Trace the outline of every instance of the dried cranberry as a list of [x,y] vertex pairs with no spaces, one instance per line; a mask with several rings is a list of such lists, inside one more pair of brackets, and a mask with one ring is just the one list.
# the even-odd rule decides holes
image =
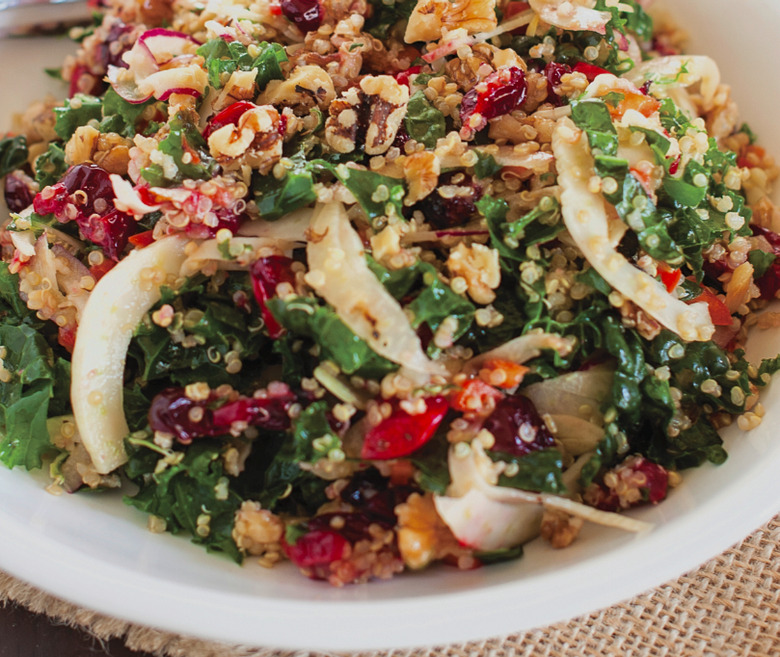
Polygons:
[[242,398],[224,405],[214,410],[212,415],[214,428],[222,433],[226,432],[234,422],[244,422],[253,426],[258,426],[271,431],[283,431],[289,428],[290,424],[288,409],[295,400],[294,396],[291,394],[286,396],[255,398]]
[[768,229],[752,224],[751,223],[752,234],[763,236],[770,244],[776,257],[774,261],[762,276],[755,281],[761,293],[761,299],[774,299],[780,287],[780,235]]
[[[439,187],[416,205],[414,209],[420,210],[426,219],[434,228],[442,230],[466,224],[476,212],[476,203],[482,196],[483,190],[470,175],[463,172],[451,172],[440,175],[439,180]],[[440,192],[441,187],[452,187],[467,188],[471,190],[464,194],[459,193],[452,196],[443,197]]]
[[405,411],[397,400],[391,401],[392,410],[390,416],[368,430],[365,436],[361,452],[361,458],[369,460],[374,459],[380,460],[397,458],[409,455],[421,447],[431,438],[449,410],[449,402],[445,396],[425,397],[426,408],[424,412],[413,415]]
[[[180,443],[187,444],[191,443],[194,438],[211,435],[213,429],[212,416],[203,402],[197,402],[186,396],[182,388],[168,388],[155,396],[151,403],[148,415],[149,425],[152,430],[171,434],[175,436]],[[201,420],[195,420],[199,415]]]
[[[519,67],[512,66],[500,69],[492,73],[463,96],[460,112],[460,117],[462,125],[475,132],[485,127],[488,120],[508,113],[523,103],[527,95],[527,86],[525,74]],[[480,118],[476,125],[472,125],[472,117],[478,114]]]
[[79,164],[70,168],[59,182],[37,194],[33,202],[34,211],[39,214],[54,214],[56,219],[64,223],[75,219],[84,238],[100,246],[108,257],[118,260],[130,237],[136,230],[136,222],[128,215],[117,210],[114,206],[115,197],[109,173],[95,164]]
[[304,34],[318,29],[322,22],[324,12],[321,4],[319,0],[281,0],[281,9],[284,16],[298,27]]
[[571,72],[571,67],[567,65],[550,61],[545,67],[544,72],[547,82],[547,86],[548,100],[557,105],[562,105],[562,98],[555,92],[555,88],[561,84],[561,79],[563,75]]
[[105,88],[100,76],[92,73],[89,68],[83,65],[76,65],[70,77],[68,97],[72,98],[78,93],[82,93],[90,95],[100,95]]
[[483,425],[495,438],[495,443],[492,449],[517,456],[524,456],[532,452],[554,446],[554,440],[531,400],[521,395],[511,395],[498,402],[494,411],[485,421]]
[[150,406],[148,417],[150,428],[155,431],[171,434],[182,444],[190,444],[194,438],[219,436],[229,433],[233,423],[238,422],[272,431],[284,431],[290,427],[289,408],[296,398],[290,391],[258,398],[243,397],[225,404],[215,409],[210,408],[218,402],[213,395],[205,400],[195,401],[187,397],[183,388],[167,388],[154,397]]
[[[395,521],[387,522],[371,515],[360,512],[339,513],[335,512],[316,516],[296,527],[303,532],[291,543],[283,536],[282,547],[287,557],[305,574],[313,579],[335,579],[334,583],[341,584],[365,580],[371,575],[371,562],[365,560],[348,563],[348,559],[353,553],[355,544],[361,541],[376,542],[372,532],[372,525],[391,531]],[[400,563],[394,540],[388,545],[382,546],[381,551],[391,555]],[[337,569],[340,561],[343,568]]]
[[663,467],[639,455],[628,457],[629,458],[603,476],[601,483],[593,483],[585,492],[584,496],[586,503],[602,510],[615,511],[649,503],[654,505],[666,498],[668,490],[669,472]]
[[[133,26],[127,24],[117,19],[112,25],[106,37],[104,42],[99,45],[97,55],[98,60],[105,71],[109,65],[118,67],[127,68],[127,63],[122,59],[122,55],[132,46],[132,42],[128,38],[127,42],[121,38],[133,31]],[[118,46],[115,44],[122,44]]]
[[12,212],[21,212],[32,204],[35,194],[22,176],[11,173],[6,176],[4,184],[4,193],[5,199],[8,209]]
[[268,300],[276,296],[276,288],[281,283],[294,284],[295,278],[291,268],[293,262],[290,258],[282,256],[270,256],[256,260],[250,269],[250,273],[254,294],[270,337],[275,339],[280,337],[284,331],[283,327],[279,324],[267,307]]

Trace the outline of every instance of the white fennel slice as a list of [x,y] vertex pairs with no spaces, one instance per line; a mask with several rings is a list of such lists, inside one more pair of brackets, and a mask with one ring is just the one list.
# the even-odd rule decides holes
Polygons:
[[148,272],[160,271],[164,280],[177,277],[185,256],[186,238],[171,235],[145,248],[131,252],[101,279],[92,291],[84,309],[78,329],[72,359],[71,401],[75,419],[82,442],[99,474],[108,474],[128,460],[124,448],[124,441],[129,431],[123,408],[123,379],[127,350],[134,331],[146,313],[160,298],[160,284],[148,285]]
[[652,59],[638,64],[622,76],[637,86],[641,86],[647,81],[653,82],[653,93],[667,95],[670,90],[689,87],[699,83],[699,91],[706,106],[711,103],[720,83],[720,71],[715,61],[709,57],[701,55],[692,56],[688,55],[671,55]]
[[376,353],[403,366],[410,372],[427,376],[448,374],[446,369],[429,359],[424,352],[419,339],[400,304],[391,296],[368,267],[362,243],[358,234],[351,225],[344,206],[335,202],[318,206],[311,220],[307,256],[309,271],[306,280],[316,293],[333,306],[340,319],[359,337],[367,342]]
[[687,341],[705,341],[711,339],[714,329],[707,304],[700,302],[688,305],[669,293],[663,284],[633,265],[611,245],[608,219],[602,196],[589,190],[589,180],[594,170],[594,162],[588,148],[585,133],[577,128],[570,119],[564,118],[559,121],[553,133],[553,152],[556,158],[561,197],[562,214],[568,232],[591,266],[619,293],[632,301],[658,322]]

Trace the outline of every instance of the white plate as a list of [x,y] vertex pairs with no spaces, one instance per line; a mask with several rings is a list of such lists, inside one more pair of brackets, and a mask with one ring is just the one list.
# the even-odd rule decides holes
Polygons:
[[[539,541],[528,546],[523,560],[463,573],[444,567],[382,583],[336,589],[301,577],[289,566],[267,571],[250,563],[242,568],[206,553],[183,538],[147,533],[143,515],[123,505],[119,496],[108,493],[54,497],[43,491],[42,478],[0,468],[0,568],[72,602],[137,623],[224,642],[302,649],[345,650],[397,647],[463,641],[541,626],[613,604],[687,571],[735,543],[780,510],[780,443],[775,432],[780,420],[780,385],[775,384],[763,398],[770,412],[762,426],[746,435],[734,430],[725,433],[730,459],[721,467],[706,466],[686,474],[685,482],[661,506],[639,512],[635,516],[657,523],[654,531],[640,537],[589,525],[571,548],[556,552]],[[694,32],[692,51],[717,55],[725,79],[731,82],[746,119],[772,153],[780,154],[780,131],[776,131],[776,109],[780,104],[776,65],[780,57],[780,3],[770,0],[735,3],[729,0],[679,0],[675,11]],[[22,109],[28,100],[41,94],[45,80],[41,67],[56,65],[68,45],[57,41],[18,41],[0,44],[3,112]],[[775,334],[757,334],[763,353],[778,351],[780,340]]]

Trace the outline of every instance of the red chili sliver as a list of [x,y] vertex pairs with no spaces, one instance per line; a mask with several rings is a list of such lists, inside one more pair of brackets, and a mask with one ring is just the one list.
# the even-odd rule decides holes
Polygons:
[[391,459],[406,456],[414,452],[430,440],[447,413],[449,406],[448,398],[441,396],[425,398],[426,409],[423,413],[412,415],[403,410],[397,401],[391,402],[393,409],[391,415],[369,430],[365,437],[361,452],[361,458],[369,460],[374,459]]
[[589,81],[593,81],[598,75],[605,74],[609,74],[609,71],[596,65],[584,62],[579,62],[573,67],[573,72],[583,73]]
[[662,282],[670,293],[677,287],[682,277],[681,269],[669,270],[660,269],[659,274]]
[[716,295],[706,288],[702,288],[701,294],[692,301],[694,303],[703,301],[708,304],[709,311],[712,321],[715,326],[730,326],[733,320],[730,312],[727,307]]
[[246,111],[253,109],[257,107],[254,103],[247,101],[239,101],[229,106],[220,112],[211,119],[203,132],[203,137],[207,139],[212,133],[226,125],[237,125],[240,118]]

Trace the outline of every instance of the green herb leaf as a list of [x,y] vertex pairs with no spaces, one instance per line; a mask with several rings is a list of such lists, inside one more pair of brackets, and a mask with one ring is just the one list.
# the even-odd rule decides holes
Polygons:
[[64,150],[58,143],[50,142],[47,151],[38,156],[35,161],[35,177],[41,188],[49,185],[53,185],[61,179],[67,169]]
[[[10,380],[0,383],[0,461],[9,467],[20,465],[29,470],[41,467],[43,455],[57,450],[50,443],[46,420],[49,415],[50,403],[55,394],[55,383],[62,380],[66,369],[59,365],[43,335],[27,324],[12,325],[7,323],[0,327],[0,342],[6,349],[3,366],[11,375]],[[69,387],[69,380],[64,384]]]
[[204,545],[211,552],[222,553],[239,563],[244,559],[232,537],[234,517],[242,501],[235,491],[227,488],[228,480],[224,473],[221,456],[222,446],[217,441],[201,440],[189,446],[180,461],[168,466],[160,472],[156,472],[156,466],[161,457],[159,453],[142,444],[135,443],[130,439],[128,446],[130,461],[125,467],[128,474],[141,488],[135,496],[124,498],[125,503],[147,513],[164,519],[167,531],[175,534],[184,531],[189,532],[193,543]]
[[27,147],[26,137],[22,135],[12,137],[5,137],[0,140],[0,179],[12,171],[24,166],[27,161],[29,153]]
[[[216,163],[209,153],[208,147],[195,122],[195,118],[179,111],[169,122],[169,134],[161,140],[158,147],[161,152],[172,157],[177,167],[176,173],[172,179],[166,177],[161,166],[154,164],[141,170],[141,176],[154,186],[168,186],[180,183],[187,179],[195,179],[206,180],[211,178],[216,167]],[[185,152],[190,156],[186,162],[184,156]]]
[[101,131],[106,132],[115,132],[130,138],[134,137],[138,131],[138,122],[148,107],[158,102],[153,98],[141,103],[130,103],[117,94],[111,86],[103,96]]
[[357,336],[347,327],[330,307],[320,305],[313,299],[299,297],[283,300],[275,298],[268,301],[267,306],[279,323],[294,335],[312,339],[320,346],[322,359],[334,361],[344,373],[379,378],[385,374],[396,370],[398,366],[375,353],[366,342]]
[[237,70],[246,71],[257,69],[256,82],[260,90],[264,89],[268,82],[275,79],[284,79],[280,64],[288,60],[283,47],[277,43],[262,42],[256,45],[260,53],[255,57],[250,56],[246,46],[238,41],[229,42],[219,37],[207,42],[198,48],[197,53],[204,57],[210,85],[215,88],[221,89],[228,76]]
[[66,100],[64,106],[53,108],[56,119],[54,129],[56,133],[63,141],[67,142],[79,126],[83,126],[93,120],[98,121],[102,118],[102,102],[99,98],[82,94],[76,94],[73,98]]
[[428,148],[434,148],[438,139],[443,138],[446,133],[446,124],[444,115],[429,102],[422,91],[418,91],[409,99],[406,116],[404,121],[407,132],[410,137],[423,144]]
[[523,457],[519,457],[505,453],[490,450],[486,452],[492,460],[515,464],[518,469],[517,474],[510,477],[502,474],[499,478],[499,485],[518,489],[555,494],[565,494],[567,490],[562,478],[563,463],[561,453],[556,449],[545,449],[531,452]]

